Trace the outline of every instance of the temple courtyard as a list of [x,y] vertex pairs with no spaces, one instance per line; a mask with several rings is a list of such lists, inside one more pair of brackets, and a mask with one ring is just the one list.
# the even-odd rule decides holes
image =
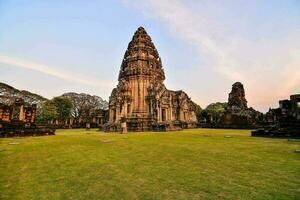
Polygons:
[[0,199],[142,199],[285,199],[300,199],[300,154],[294,151],[300,148],[300,142],[296,140],[250,137],[250,130],[198,129],[191,129],[175,132],[152,132],[121,134],[98,132],[95,128],[89,131],[82,129],[57,130],[55,136],[17,138],[0,138]]

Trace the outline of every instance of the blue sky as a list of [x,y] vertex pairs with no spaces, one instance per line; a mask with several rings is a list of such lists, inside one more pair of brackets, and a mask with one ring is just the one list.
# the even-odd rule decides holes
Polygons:
[[112,88],[116,86],[119,68],[127,46],[134,32],[139,26],[143,26],[151,37],[162,59],[166,77],[165,83],[168,88],[175,90],[183,89],[191,96],[193,100],[203,107],[212,102],[221,101],[226,101],[232,85],[235,81],[240,81],[244,84],[248,105],[265,112],[269,107],[277,107],[279,99],[288,98],[290,94],[300,93],[300,0],[270,0],[258,1],[220,0],[213,1],[205,0],[150,0],[140,1],[136,0],[82,1],[60,1],[0,0],[0,81],[7,83],[15,87],[28,90],[50,98],[70,91],[90,93],[108,99]]

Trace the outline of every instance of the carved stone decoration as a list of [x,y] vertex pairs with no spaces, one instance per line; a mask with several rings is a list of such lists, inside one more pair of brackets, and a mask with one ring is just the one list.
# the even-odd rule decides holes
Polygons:
[[[128,130],[135,131],[154,130],[162,124],[164,124],[165,130],[173,126],[174,122],[181,122],[176,124],[181,128],[183,127],[191,127],[186,124],[196,124],[196,119],[194,103],[190,99],[183,91],[171,91],[166,88],[164,84],[165,76],[161,59],[150,37],[143,27],[139,27],[135,33],[132,39],[129,43],[123,59],[119,73],[118,84],[113,90],[109,99],[109,121],[104,127],[104,131],[120,131],[122,118],[125,122],[126,120]],[[186,101],[185,105],[181,105],[178,101]]]

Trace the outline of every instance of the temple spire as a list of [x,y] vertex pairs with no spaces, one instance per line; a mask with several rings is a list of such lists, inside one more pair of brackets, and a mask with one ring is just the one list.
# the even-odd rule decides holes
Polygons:
[[159,56],[158,52],[153,43],[151,38],[143,27],[139,27],[135,32],[131,40],[128,45],[126,52],[125,52],[119,75],[119,80],[133,76],[138,76],[140,75],[149,76],[156,80],[158,80],[162,82],[165,78],[161,60]]
[[[120,123],[122,123],[122,127],[128,127],[128,130],[135,130],[143,131],[157,129],[154,127],[160,127],[159,123],[164,122],[166,127],[169,131],[172,126],[174,121],[179,122],[184,121],[186,125],[191,122],[195,125],[196,117],[194,110],[194,104],[185,93],[167,90],[164,84],[165,76],[160,57],[153,43],[151,38],[143,27],[139,27],[134,33],[125,53],[119,73],[118,84],[112,91],[109,101],[109,122],[105,129],[109,131],[114,130],[120,130]],[[182,127],[181,124],[175,129],[178,130]]]

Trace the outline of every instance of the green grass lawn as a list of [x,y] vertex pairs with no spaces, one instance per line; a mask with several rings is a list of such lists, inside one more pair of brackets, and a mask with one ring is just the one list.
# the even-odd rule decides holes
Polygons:
[[[0,139],[0,199],[119,199],[263,199],[300,199],[300,153],[295,153],[295,149],[300,149],[300,142],[292,142],[285,139],[260,138],[250,137],[250,130],[193,129],[176,132],[158,133],[131,133],[124,135],[112,133],[102,133],[95,130],[87,131],[83,129],[78,130],[57,130],[56,136]],[[10,142],[19,143],[14,145]]]

